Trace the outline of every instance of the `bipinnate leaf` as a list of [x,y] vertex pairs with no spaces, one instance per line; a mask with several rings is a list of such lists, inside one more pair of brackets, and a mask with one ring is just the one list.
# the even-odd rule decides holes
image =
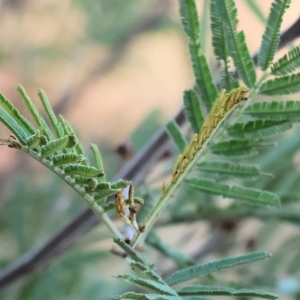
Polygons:
[[229,186],[225,184],[216,182],[210,179],[190,179],[185,181],[188,185],[201,191],[217,195],[223,195],[221,196],[234,199],[247,201],[249,203],[255,205],[261,205],[278,206],[280,202],[278,195],[270,192],[257,189],[239,186]]
[[299,68],[300,64],[300,45],[291,50],[276,62],[275,62],[271,68],[271,73],[276,76],[282,76],[287,75],[291,73],[298,68]]
[[259,119],[264,119],[276,121],[278,122],[283,121],[300,121],[300,101],[274,101],[272,102],[258,102],[251,105],[247,107],[243,112],[252,116]]
[[155,292],[157,292],[163,295],[178,296],[176,291],[174,290],[169,286],[160,282],[148,279],[143,279],[130,274],[120,274],[122,275],[117,275],[116,278],[122,281],[136,285],[143,288],[146,288]]
[[56,138],[60,138],[64,136],[64,132],[61,124],[58,120],[50,104],[44,91],[42,90],[40,90],[38,94],[40,98],[45,110],[51,124],[56,134]]
[[167,122],[166,127],[167,132],[174,143],[177,147],[180,153],[183,152],[187,144],[187,142],[180,129],[176,122],[174,120],[170,120],[172,121]]
[[258,63],[262,70],[266,70],[270,64],[273,60],[276,50],[278,46],[279,40],[280,29],[282,21],[282,17],[286,9],[289,7],[291,0],[275,0],[272,4],[271,10],[269,15],[266,28],[262,38],[261,44],[258,56]]
[[220,143],[213,145],[210,149],[214,154],[228,156],[243,156],[241,157],[248,156],[252,156],[257,154],[258,153],[257,149],[266,147],[273,146],[273,144],[263,144],[260,142],[255,140],[251,141],[246,140],[231,140],[227,141],[221,142]]
[[189,122],[194,133],[199,133],[200,130],[204,121],[200,106],[200,103],[196,93],[194,90],[188,90],[184,92],[184,109],[186,117]]
[[0,108],[0,121],[15,135],[22,145],[26,145],[26,141],[30,136],[30,134],[24,130],[24,128],[10,115],[5,111]]
[[74,135],[63,136],[62,138],[49,141],[47,144],[41,147],[41,157],[43,158],[48,156],[52,154],[63,150],[67,148],[71,148],[75,146],[77,142],[77,141]]
[[260,86],[258,93],[262,95],[274,96],[279,95],[285,95],[292,94],[300,92],[300,73],[296,73],[288,76],[272,79],[265,82]]
[[[227,129],[227,131],[233,138],[249,140],[253,139],[269,137],[280,133],[287,130],[291,129],[293,124],[291,122],[284,120],[267,120],[255,120],[249,121],[245,123],[238,123],[234,124]],[[267,103],[268,102],[264,102],[260,104]],[[270,117],[268,116],[265,118],[267,119]]]
[[218,95],[216,87],[213,82],[213,78],[206,59],[204,55],[203,56],[201,52],[200,39],[200,27],[198,17],[197,9],[194,0],[180,0],[180,13],[183,27],[186,33],[189,38],[189,47],[192,64],[197,87],[197,89],[206,108],[208,113],[210,110],[213,102],[217,97]]
[[[176,296],[169,296],[171,295],[166,296],[157,294],[144,294],[132,292],[127,292],[123,294],[117,299],[124,300],[182,300],[182,297]],[[202,300],[202,298],[197,298],[198,300]],[[189,300],[188,298],[187,300]]]
[[223,1],[219,1],[217,2],[219,14],[224,26],[225,37],[229,51],[230,56],[232,57],[236,68],[240,76],[244,82],[248,87],[252,87],[256,80],[256,74],[253,62],[246,44],[244,32],[237,32],[236,28],[238,23],[237,16],[237,11],[233,0],[225,0]]
[[273,294],[267,293],[263,291],[247,289],[236,289],[224,287],[214,286],[191,285],[190,286],[186,286],[182,288],[177,292],[181,296],[203,296],[207,295],[212,296],[222,296],[251,297],[267,299],[271,299],[271,300],[280,298],[278,296]]
[[172,274],[167,278],[166,282],[170,285],[181,283],[201,276],[207,275],[212,273],[226,268],[231,268],[243,264],[263,259],[267,258],[271,256],[268,252],[258,251],[244,255],[228,258],[223,259],[211,262],[188,267],[177,271]]
[[234,176],[238,178],[254,178],[262,174],[258,166],[252,165],[250,164],[238,163],[223,161],[204,161],[198,164],[197,165],[197,169],[201,171],[219,174],[220,175]]

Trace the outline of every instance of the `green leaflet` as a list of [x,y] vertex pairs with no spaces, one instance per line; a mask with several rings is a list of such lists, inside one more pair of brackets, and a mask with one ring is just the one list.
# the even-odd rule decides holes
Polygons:
[[100,151],[97,145],[92,143],[90,147],[90,148],[92,151],[94,156],[96,167],[100,169],[103,169],[103,163]]
[[229,54],[229,50],[226,41],[225,33],[223,24],[220,18],[217,0],[211,0],[210,3],[211,22],[212,42],[213,47],[216,58],[223,61],[224,63],[223,75],[220,81],[222,88],[225,88],[226,90],[230,90],[233,88],[232,83],[232,77],[230,73],[228,60],[230,55]]
[[134,284],[140,287],[146,288],[164,295],[178,296],[176,291],[167,285],[153,280],[139,278],[133,275],[129,274],[124,274],[116,276],[116,278],[122,281],[124,281],[128,283]]
[[220,142],[220,143],[214,145],[210,147],[211,152],[218,155],[231,156],[252,156],[257,154],[258,153],[257,149],[260,148],[269,147],[274,145],[272,144],[263,144],[258,141],[233,140],[229,140],[229,141]]
[[8,127],[13,134],[17,137],[21,144],[26,145],[26,141],[30,136],[28,132],[24,130],[24,128],[11,116],[5,111],[0,108],[0,121]]
[[111,188],[116,189],[124,189],[129,186],[131,182],[129,181],[123,180],[119,180],[115,182],[112,182],[111,184]]
[[[182,300],[182,297],[176,296],[171,296],[169,295],[167,296],[155,294],[144,294],[132,292],[126,292],[119,297],[120,300]],[[202,298],[197,298],[198,300],[202,300]],[[186,300],[188,300],[187,298]]]
[[291,129],[293,124],[285,120],[253,120],[246,123],[237,123],[229,127],[227,130],[230,136],[239,139],[256,139],[260,137],[263,138],[269,137],[280,133],[287,130]]
[[276,62],[275,62],[271,68],[271,71],[273,75],[278,76],[287,75],[297,69],[300,65],[300,46],[297,46],[291,50]]
[[24,132],[25,131],[30,135],[35,134],[36,130],[34,126],[22,115],[19,112],[9,100],[7,99],[0,93],[0,102],[10,116],[22,127],[23,127]]
[[63,150],[67,148],[71,148],[75,146],[77,142],[76,138],[72,135],[68,135],[59,139],[49,141],[47,144],[41,147],[41,157],[43,158],[48,156],[56,152]]
[[178,293],[181,296],[189,296],[208,295],[212,296],[216,295],[227,296],[233,296],[250,297],[254,297],[266,299],[278,299],[278,296],[268,293],[262,291],[246,289],[241,289],[235,290],[237,289],[215,286],[209,286],[193,285],[189,285],[191,286],[186,286],[179,290]]
[[101,170],[91,166],[89,166],[78,164],[71,164],[64,167],[64,173],[67,175],[78,175],[86,177],[99,177],[104,176],[103,170]]
[[129,258],[127,258],[127,261],[132,268],[134,270],[138,270],[135,272],[140,273],[137,271],[140,271],[148,277],[148,278],[162,283],[165,284],[163,280],[160,275],[158,275],[155,271],[144,264],[141,263],[133,260]]
[[[59,121],[61,124],[65,134],[71,135],[75,136],[75,137],[77,141],[76,146],[72,149],[75,153],[84,155],[84,150],[82,144],[80,143],[78,138],[75,132],[69,123],[60,115],[59,116]],[[89,162],[87,157],[85,155],[86,159],[84,162],[84,164],[88,164]]]
[[204,192],[205,192],[217,195],[221,195],[224,197],[240,200],[245,200],[251,204],[260,205],[267,205],[278,206],[280,202],[279,197],[275,194],[270,192],[264,191],[258,189],[250,188],[239,186],[229,186],[225,184],[219,183],[209,179],[190,179],[185,181],[188,185]]
[[259,94],[263,95],[267,95],[271,96],[275,95],[284,95],[296,93],[300,92],[300,73],[296,73],[289,76],[282,77],[267,81],[262,84],[258,92]]
[[85,158],[83,155],[79,155],[72,153],[68,153],[64,154],[59,154],[52,157],[51,159],[54,166],[58,166],[66,164],[75,163],[79,163],[85,160]]
[[285,11],[289,6],[291,0],[275,0],[272,4],[271,10],[268,19],[266,28],[262,38],[261,44],[258,56],[258,63],[263,71],[267,69],[270,64],[273,60],[279,41],[279,37],[280,29],[282,21],[282,17]]
[[28,147],[28,149],[32,149],[36,147],[46,145],[48,142],[46,136],[42,135],[41,134],[39,129],[37,129],[36,133],[28,137],[25,142]]
[[184,109],[186,117],[189,122],[194,133],[198,133],[200,130],[204,121],[204,119],[201,110],[199,100],[195,91],[193,90],[188,90],[184,92]]
[[62,126],[58,120],[48,100],[46,95],[43,90],[40,90],[38,94],[40,98],[48,117],[53,128],[56,134],[56,138],[60,138],[64,136],[64,132]]
[[197,169],[201,171],[207,172],[211,172],[223,175],[234,176],[238,177],[239,178],[251,178],[256,177],[262,174],[258,166],[253,165],[249,164],[236,163],[232,162],[216,161],[205,161],[198,164],[197,165]]
[[187,144],[187,142],[180,129],[176,122],[173,119],[166,124],[166,128],[167,132],[174,143],[177,147],[180,153],[183,152]]
[[180,0],[180,13],[183,27],[186,33],[190,40],[189,49],[198,91],[200,92],[201,99],[204,103],[208,112],[210,110],[213,102],[218,96],[217,90],[213,82],[213,78],[207,62],[205,57],[201,54],[200,37],[200,28],[198,19],[198,15],[196,7],[194,0]]
[[235,266],[267,258],[271,256],[269,253],[260,251],[255,252],[251,253],[245,255],[228,258],[223,259],[203,264],[188,267],[175,272],[171,276],[167,278],[166,282],[170,285],[172,285],[180,283],[196,278],[200,276],[207,275],[222,269],[235,267]]
[[279,122],[280,121],[300,121],[300,101],[274,101],[272,102],[267,102],[255,103],[247,107],[244,111],[245,114],[248,114],[256,118],[262,119],[266,119],[275,121]]
[[42,135],[45,135],[48,140],[50,140],[53,138],[52,133],[45,121],[40,115],[37,109],[30,98],[27,94],[24,88],[20,85],[19,85],[17,89],[21,96],[26,106],[31,114],[33,118],[40,130]]
[[225,38],[226,40],[230,55],[233,59],[236,68],[239,74],[244,82],[248,87],[252,87],[255,83],[256,79],[256,73],[254,68],[254,64],[252,60],[248,49],[246,44],[244,32],[237,33],[236,29],[238,21],[237,20],[237,11],[233,0],[225,0],[223,1],[218,1],[218,10],[222,21],[224,25]]

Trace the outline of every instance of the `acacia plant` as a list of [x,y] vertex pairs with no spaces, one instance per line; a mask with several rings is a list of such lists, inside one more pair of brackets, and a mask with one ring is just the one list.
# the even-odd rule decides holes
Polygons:
[[[201,285],[201,276],[211,274],[219,270],[268,258],[270,253],[259,251],[197,265],[190,261],[185,266],[166,277],[139,252],[146,238],[150,243],[157,238],[152,230],[158,215],[168,202],[176,201],[174,205],[178,208],[182,199],[171,198],[178,190],[179,185],[184,186],[193,191],[188,202],[195,203],[199,197],[203,198],[199,204],[195,204],[197,209],[204,208],[206,199],[211,202],[207,204],[206,212],[213,213],[215,218],[241,217],[246,214],[262,218],[272,217],[287,218],[279,209],[273,208],[279,206],[280,198],[276,193],[265,190],[263,186],[250,187],[248,182],[240,179],[258,178],[265,175],[257,165],[243,162],[244,157],[257,154],[259,149],[274,146],[273,142],[265,140],[291,128],[294,122],[299,120],[300,105],[297,100],[281,101],[261,101],[259,95],[274,97],[292,94],[300,92],[300,73],[295,72],[300,65],[300,46],[295,47],[275,62],[274,57],[279,43],[280,29],[283,14],[290,4],[290,0],[274,0],[271,9],[257,58],[257,67],[249,54],[243,31],[237,32],[237,11],[233,0],[210,0],[210,19],[213,50],[217,60],[221,61],[222,69],[219,73],[219,80],[215,80],[206,58],[202,51],[200,41],[200,29],[195,0],[180,0],[180,12],[183,28],[187,36],[190,55],[195,78],[195,86],[191,89],[184,91],[184,112],[191,129],[185,134],[174,120],[168,122],[166,129],[180,153],[177,158],[170,176],[162,182],[160,195],[156,201],[145,201],[135,196],[132,183],[124,180],[110,182],[106,178],[100,151],[95,144],[90,144],[95,162],[90,162],[78,137],[71,126],[61,115],[56,116],[44,92],[40,90],[39,95],[48,119],[43,118],[21,85],[18,90],[36,124],[34,125],[14,107],[12,103],[0,93],[0,121],[12,131],[10,138],[1,138],[1,144],[24,152],[52,171],[68,185],[75,190],[107,227],[113,236],[113,240],[121,249],[117,253],[126,256],[127,262],[138,275],[128,274],[117,275],[118,279],[138,286],[138,291],[122,293],[117,299],[207,299],[201,297],[223,295],[239,297],[252,297],[275,299],[277,296],[267,292],[250,288],[230,287],[226,285]],[[123,222],[131,228],[132,234],[130,238],[123,236],[106,212],[114,209]],[[202,215],[182,210],[172,216],[174,222]],[[220,207],[215,196],[221,196],[235,200],[225,209]],[[237,178],[241,180],[241,185],[231,184],[230,178]],[[123,194],[126,188],[130,189],[127,197]],[[183,259],[169,253],[174,260]],[[109,196],[114,196],[116,201],[111,201]],[[204,196],[203,192],[214,196]],[[246,205],[237,203],[242,200]],[[258,74],[256,67],[261,70]]]

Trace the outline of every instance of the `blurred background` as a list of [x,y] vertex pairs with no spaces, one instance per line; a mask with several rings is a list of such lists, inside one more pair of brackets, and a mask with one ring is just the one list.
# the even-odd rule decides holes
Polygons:
[[[154,132],[177,112],[181,106],[183,91],[194,84],[187,46],[187,41],[182,31],[178,14],[178,3],[174,0],[64,0],[0,0],[0,91],[23,112],[24,108],[16,89],[20,83],[40,108],[37,93],[40,88],[45,91],[56,112],[62,114],[77,131],[87,150],[91,141],[97,143],[102,153],[108,178],[112,178],[117,172],[150,138]],[[85,207],[73,192],[53,175],[23,154],[5,147],[0,147],[0,268],[7,266],[19,257],[45,241]],[[98,226],[80,240],[76,246],[61,256],[47,269],[35,275],[31,275],[0,292],[0,299],[107,299],[126,288],[110,276],[126,270],[126,263],[108,252],[112,245],[106,228]],[[244,30],[251,53],[255,53],[259,46],[265,23],[272,1],[239,0],[237,4],[240,29]],[[204,52],[212,54],[208,13],[209,1],[199,0],[198,4],[202,31],[201,36]],[[299,2],[294,0],[284,19],[282,29],[288,28],[299,16]],[[175,235],[161,231],[166,240],[180,250],[188,251],[178,239],[180,231],[187,233],[186,227],[178,226]],[[200,243],[207,225],[193,224],[194,241]],[[5,139],[10,132],[1,124],[0,137]],[[212,69],[217,69],[217,64],[212,55],[208,55]],[[287,159],[293,163],[297,146]],[[250,234],[248,243],[258,244]],[[153,254],[154,262],[162,258]],[[283,167],[289,168],[290,164],[283,161]],[[230,223],[224,231],[231,231]],[[292,133],[281,138],[291,138]],[[142,187],[144,193],[148,188]]]

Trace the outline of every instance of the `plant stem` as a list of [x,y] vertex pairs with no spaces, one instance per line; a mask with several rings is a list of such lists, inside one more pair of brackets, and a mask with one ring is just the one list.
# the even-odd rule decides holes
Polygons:
[[41,163],[46,167],[57,175],[63,180],[74,190],[79,194],[88,205],[91,209],[102,221],[105,224],[112,234],[116,235],[118,238],[123,239],[123,236],[101,206],[99,206],[91,196],[85,193],[85,192],[79,185],[75,184],[72,182],[70,177],[65,175],[62,170],[57,167],[53,167],[48,160],[44,158],[42,159],[38,156],[36,152],[27,149],[21,146],[21,150],[29,155],[33,158]]

